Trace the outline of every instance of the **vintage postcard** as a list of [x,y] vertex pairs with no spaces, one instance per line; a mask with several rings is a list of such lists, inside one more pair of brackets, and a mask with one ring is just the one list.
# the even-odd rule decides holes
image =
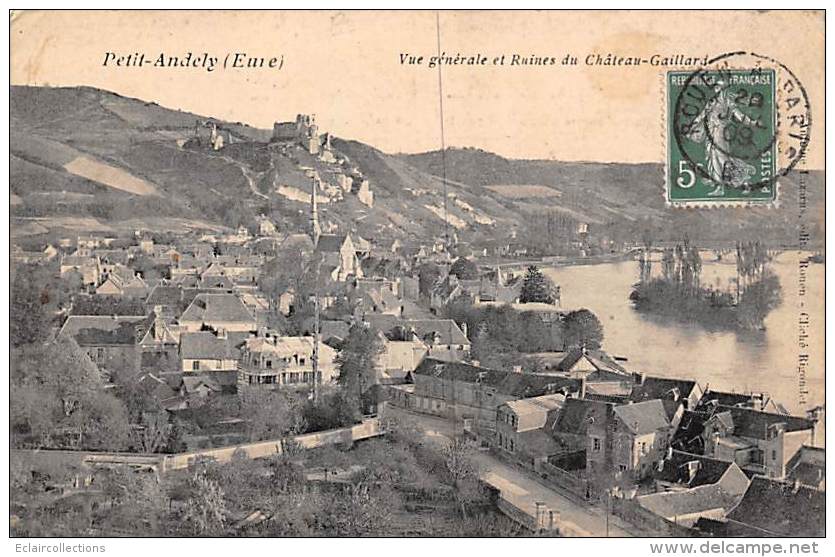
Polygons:
[[[733,538],[817,538],[825,536],[825,16],[823,11],[118,11],[10,11],[9,239],[10,283],[9,532],[23,552],[116,552],[116,538],[268,537],[571,537],[690,538],[695,552],[744,552]],[[758,552],[815,553],[817,540],[758,544]],[[63,538],[93,538],[77,548]]]

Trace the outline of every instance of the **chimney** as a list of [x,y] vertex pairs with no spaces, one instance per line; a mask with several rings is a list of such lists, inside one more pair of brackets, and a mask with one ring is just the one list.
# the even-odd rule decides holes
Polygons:
[[580,378],[580,382],[579,397],[580,399],[584,399],[586,396],[586,377],[584,376]]
[[480,367],[480,361],[478,360],[471,360],[471,365],[475,367]]
[[687,475],[687,484],[691,483],[694,479],[697,473],[701,467],[701,462],[696,460],[692,461],[688,461],[686,464],[687,470],[686,469]]
[[520,365],[514,365],[512,369],[513,372],[516,373],[522,373],[522,366]]
[[221,327],[217,329],[216,336],[219,339],[226,340],[227,338],[227,333],[226,329]]
[[461,328],[465,336],[468,337],[468,326],[466,321],[461,323]]
[[154,312],[155,316],[154,323],[154,341],[161,341],[163,337],[164,322],[162,316],[162,306],[156,305],[158,306],[154,306]]

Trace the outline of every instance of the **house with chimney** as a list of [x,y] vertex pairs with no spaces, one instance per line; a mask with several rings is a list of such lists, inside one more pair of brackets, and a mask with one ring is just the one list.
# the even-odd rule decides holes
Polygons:
[[209,372],[223,372],[236,375],[240,356],[240,352],[236,346],[240,339],[229,335],[226,330],[221,329],[216,333],[211,331],[183,332],[180,336],[179,352],[182,372],[186,374]]
[[612,461],[616,478],[629,479],[637,483],[650,475],[655,464],[664,458],[671,440],[673,429],[662,401],[656,399],[640,402],[617,405],[613,408],[612,436],[613,444]]
[[560,408],[549,411],[544,429],[547,434],[551,436],[560,448],[559,452],[548,457],[548,464],[557,469],[556,474],[568,477],[573,477],[578,480],[588,478],[596,479],[612,477],[613,473],[614,438],[612,424],[614,420],[613,409],[615,404],[581,397],[572,397],[566,399]]
[[714,410],[704,418],[700,437],[704,447],[704,454],[717,459],[735,462],[744,470],[750,473],[781,479],[786,477],[788,463],[803,445],[815,446],[816,422],[807,418],[759,411],[750,408],[736,407],[716,406]]
[[548,457],[547,464],[557,468],[560,474],[572,474],[576,479],[585,478],[598,487],[614,481],[626,485],[634,485],[650,475],[654,466],[663,459],[667,451],[672,430],[662,403],[658,400],[627,404],[620,404],[586,398],[568,398],[560,408],[549,412],[544,429],[559,445],[560,451]]
[[383,343],[383,350],[377,359],[376,366],[377,377],[380,384],[401,384],[413,381],[412,374],[428,354],[429,348],[422,340],[413,336],[409,338],[389,337],[380,332],[380,336]]
[[173,350],[177,351],[179,347],[180,341],[181,328],[172,317],[166,316],[162,306],[155,306],[151,315],[153,320],[144,335],[139,342],[140,350],[147,351],[165,352]]
[[785,482],[761,476],[754,476],[740,502],[722,519],[700,518],[694,526],[706,535],[717,537],[824,537],[826,530],[825,518],[826,514],[825,493],[798,483]]
[[322,342],[318,343],[318,376],[314,375],[314,337],[301,337],[281,336],[277,332],[262,329],[256,337],[249,338],[242,347],[237,377],[238,388],[291,389],[308,389],[316,385],[332,385],[338,376],[337,351]]
[[629,381],[630,385],[633,381],[632,375],[616,360],[608,354],[601,350],[592,350],[581,348],[572,348],[565,353],[562,359],[553,366],[548,368],[570,377],[584,378],[589,382],[606,382],[611,381],[618,382]]
[[216,331],[223,330],[227,332],[248,332],[257,330],[257,324],[254,316],[237,295],[225,293],[217,294],[199,293],[194,299],[178,320],[183,330],[190,332],[197,332],[207,328]]
[[78,345],[100,369],[112,377],[119,376],[127,377],[136,374],[140,368],[140,353],[138,342],[145,334],[149,325],[149,319],[145,316],[106,316],[70,315],[57,334],[73,338]]
[[701,519],[705,518],[717,520],[721,519],[740,502],[750,483],[748,476],[734,463],[713,459],[699,455],[670,450],[665,460],[656,467],[652,474],[654,482],[654,492],[642,494],[635,498],[635,502],[643,508],[668,521],[681,526],[692,527]]
[[430,414],[461,422],[492,441],[496,428],[498,407],[505,402],[555,393],[577,396],[582,387],[582,382],[577,380],[510,371],[495,370],[460,362],[454,362],[426,357],[413,372],[414,390],[410,397],[411,409],[418,412]]
[[452,319],[409,319],[401,321],[405,340],[421,340],[427,347],[427,357],[452,362],[469,360],[471,352],[471,343],[465,331]]
[[780,403],[764,393],[739,393],[718,391],[707,388],[701,398],[697,410],[709,410],[717,405],[726,406],[734,406],[748,408],[760,411],[788,415],[790,412]]
[[565,405],[566,397],[563,393],[555,393],[504,402],[497,409],[495,445],[498,449],[524,466],[537,470],[537,464],[545,461],[561,452],[560,445],[544,430],[549,412],[558,411]]
[[96,294],[101,295],[108,295],[124,297],[141,298],[145,298],[149,293],[149,289],[147,283],[136,273],[129,268],[120,265],[116,265],[106,274],[106,278],[96,289]]
[[672,378],[647,376],[643,374],[636,374],[636,380],[630,395],[630,400],[637,402],[656,399],[680,401],[685,410],[693,410],[697,408],[703,396],[703,391],[696,381]]
[[825,458],[825,449],[821,447],[816,447],[804,445],[799,448],[795,454],[788,462],[786,466],[786,479],[790,482],[797,482],[801,484],[818,490],[825,491],[825,475],[826,471]]
[[93,287],[99,284],[101,277],[101,265],[98,257],[91,256],[71,255],[62,257],[59,268],[61,277],[65,277],[72,273],[77,273],[81,278],[83,285]]

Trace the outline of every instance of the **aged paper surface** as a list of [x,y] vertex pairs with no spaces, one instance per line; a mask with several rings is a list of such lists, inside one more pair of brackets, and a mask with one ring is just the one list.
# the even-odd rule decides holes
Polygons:
[[824,285],[824,13],[816,11],[616,11],[23,11],[11,13],[10,106],[11,394],[11,532],[20,537],[362,536],[813,537],[824,536],[825,464]]

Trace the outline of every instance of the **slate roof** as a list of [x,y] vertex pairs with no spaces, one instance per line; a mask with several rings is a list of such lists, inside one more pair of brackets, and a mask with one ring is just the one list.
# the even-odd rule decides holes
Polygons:
[[600,350],[592,350],[584,351],[578,348],[573,348],[567,352],[564,358],[557,364],[556,369],[560,371],[570,371],[584,355],[592,365],[599,371],[609,371],[615,373],[627,374],[626,370],[606,353]]
[[387,314],[375,314],[371,313],[365,315],[362,319],[372,327],[382,332],[388,336],[391,332],[394,329],[402,324],[402,319],[395,315]]
[[805,418],[774,413],[764,412],[748,408],[719,406],[717,410],[722,411],[729,411],[733,419],[735,436],[759,439],[765,439],[770,426],[781,423],[785,424],[786,432],[809,430],[813,428],[815,422]]
[[345,234],[341,235],[321,234],[319,240],[316,246],[316,251],[325,252],[339,252],[347,237]]
[[72,315],[66,320],[59,333],[72,337],[81,346],[126,345],[132,345],[138,342],[138,330],[145,322],[147,316],[80,316]]
[[[269,353],[281,358],[290,357],[297,355],[312,355],[314,348],[313,337],[278,336],[280,337],[251,337],[245,341],[245,350],[250,353]],[[324,343],[320,343],[319,348],[319,361],[324,362],[333,361],[336,357],[337,353],[334,349]]]
[[643,507],[660,516],[672,520],[676,517],[721,508],[726,510],[734,506],[741,496],[726,492],[720,485],[707,485],[691,489],[679,491],[656,493],[637,497],[636,501]]
[[646,400],[666,398],[670,396],[670,392],[674,389],[678,389],[680,397],[684,398],[688,397],[697,385],[696,381],[680,379],[656,377],[645,377],[642,383],[636,383],[630,398],[635,402]]
[[232,341],[228,338],[218,338],[214,333],[207,331],[199,331],[201,332],[182,333],[180,336],[180,354],[182,359],[230,360],[238,358],[238,352],[233,348]]
[[498,392],[516,398],[523,398],[534,397],[558,392],[562,389],[572,392],[579,390],[580,381],[544,375],[525,374],[484,368],[460,362],[448,362],[430,358],[424,358],[414,372],[415,375],[433,376],[448,380],[452,380],[469,383],[477,383],[493,388]]
[[[691,487],[714,484],[718,482],[726,472],[732,463],[695,454],[674,450],[670,458],[664,460],[663,467],[660,471],[654,467],[653,479],[660,481],[684,485]],[[698,468],[692,479],[690,479],[687,464],[694,461],[699,463]]]
[[313,242],[309,235],[305,234],[290,234],[283,239],[280,245],[280,250],[296,249],[303,252],[308,252],[313,251],[314,247]]
[[439,344],[458,345],[469,345],[470,341],[453,319],[428,319],[426,320],[404,320],[403,325],[407,328],[412,327],[421,339],[425,339],[435,333],[439,335]]
[[709,413],[704,412],[686,411],[683,414],[678,427],[671,441],[671,446],[682,451],[686,452],[699,454],[704,452],[704,442],[701,436],[704,431],[704,425],[710,417]]
[[818,447],[807,446],[805,445],[800,447],[786,465],[787,475],[787,479],[792,480],[796,480],[806,485],[814,487],[821,488],[825,485],[825,449]]
[[526,452],[532,456],[537,457],[549,457],[563,452],[562,446],[558,443],[542,429],[532,429],[530,430],[518,433],[518,437]]
[[613,406],[609,403],[584,399],[568,398],[559,412],[554,412],[545,428],[557,433],[585,436],[589,423],[601,424],[605,421],[608,411]]
[[92,257],[80,256],[64,256],[61,261],[61,266],[71,267],[70,266],[80,267],[88,265],[95,265],[97,262],[96,258]]
[[327,338],[336,337],[344,340],[348,336],[350,329],[350,325],[344,321],[334,320],[322,320],[320,323],[320,334],[322,338]]
[[656,399],[636,403],[620,405],[614,408],[614,413],[629,429],[634,435],[640,435],[657,431],[657,430],[666,428],[670,426],[664,406],[661,401]]
[[240,299],[235,294],[210,294],[202,293],[197,295],[180,318],[180,321],[215,322],[254,322],[254,318]]
[[760,476],[755,476],[740,503],[727,515],[727,519],[756,528],[765,533],[785,537],[819,537],[825,535],[825,493],[802,485],[796,486],[792,484],[781,482]]
[[145,302],[147,307],[151,307],[156,305],[177,307],[178,306],[183,296],[183,288],[178,286],[162,285],[157,285],[149,294]]
[[230,290],[233,288],[234,284],[232,280],[228,276],[220,275],[205,275],[205,273],[198,283],[200,288],[220,288]]
[[565,396],[559,393],[551,394],[528,398],[511,401],[504,403],[509,407],[518,415],[538,414],[544,411],[552,410],[561,408],[565,401]]
[[722,392],[709,390],[706,390],[699,404],[699,409],[715,401],[716,405],[731,406],[750,406],[753,401],[752,395],[748,394]]

